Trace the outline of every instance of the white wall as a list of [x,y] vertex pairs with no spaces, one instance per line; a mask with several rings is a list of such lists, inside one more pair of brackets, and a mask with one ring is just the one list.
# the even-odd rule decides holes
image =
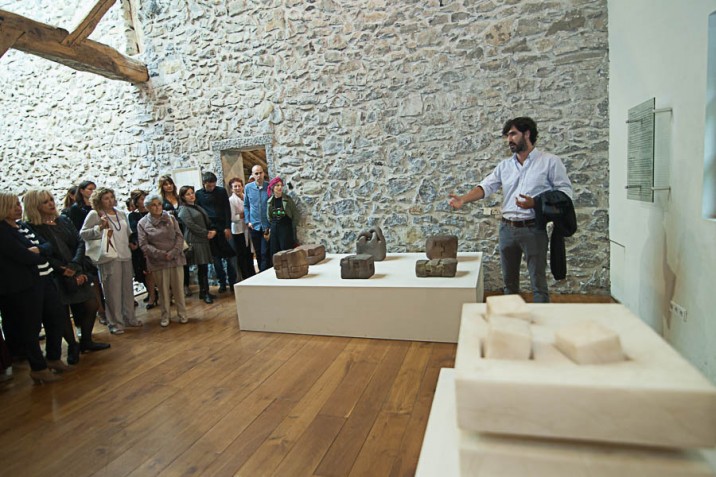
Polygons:
[[[708,27],[708,16],[716,10],[716,0],[691,0],[687,3],[668,0],[608,0],[610,60],[609,98],[610,102],[610,237],[612,241],[611,268],[612,294],[659,332],[690,361],[716,383],[716,222],[701,218],[702,204]],[[671,187],[671,192],[657,192],[654,204],[627,200],[625,190],[627,171],[627,109],[655,96],[657,108],[672,107],[673,114],[657,114],[657,137],[656,162],[665,167],[659,174]],[[671,300],[687,308],[687,320],[670,319],[669,304]]]

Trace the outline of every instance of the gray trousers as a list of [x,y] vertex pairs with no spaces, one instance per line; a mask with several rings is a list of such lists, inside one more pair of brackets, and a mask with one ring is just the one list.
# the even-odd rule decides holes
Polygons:
[[133,285],[133,269],[131,260],[124,261],[112,260],[110,262],[98,265],[101,282],[105,298],[105,310],[108,323],[122,328],[124,326],[135,322],[134,296]]
[[500,222],[499,241],[501,260],[501,264],[504,286],[504,294],[516,294],[520,292],[520,269],[523,253],[526,261],[535,303],[549,303],[549,298],[546,272],[548,241],[547,232],[534,226],[526,227],[516,227]]
[[177,314],[179,319],[185,318],[187,314],[186,310],[184,290],[183,291],[184,270],[182,265],[175,267],[153,271],[152,273],[159,291],[159,298],[161,313],[161,319],[171,319],[171,298],[173,295],[177,310]]

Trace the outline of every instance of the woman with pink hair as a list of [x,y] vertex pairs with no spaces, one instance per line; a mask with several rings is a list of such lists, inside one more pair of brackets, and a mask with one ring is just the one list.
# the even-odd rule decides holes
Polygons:
[[297,245],[296,227],[299,217],[297,208],[293,199],[289,196],[284,194],[284,183],[280,177],[276,177],[270,181],[267,189],[269,197],[268,202],[267,213],[270,225],[269,246],[271,256],[280,251],[291,249]]

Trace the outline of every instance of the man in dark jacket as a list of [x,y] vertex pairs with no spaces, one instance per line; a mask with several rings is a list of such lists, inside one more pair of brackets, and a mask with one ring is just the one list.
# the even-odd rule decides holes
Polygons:
[[[211,222],[211,228],[217,231],[216,236],[210,241],[217,277],[220,283],[219,293],[227,292],[227,286],[235,284],[237,280],[236,266],[234,262],[236,253],[230,244],[232,239],[231,226],[231,212],[228,193],[225,188],[217,186],[217,176],[211,172],[205,172],[202,176],[203,188],[196,192],[196,205],[202,207],[207,214]],[[225,271],[222,262],[227,263]]]

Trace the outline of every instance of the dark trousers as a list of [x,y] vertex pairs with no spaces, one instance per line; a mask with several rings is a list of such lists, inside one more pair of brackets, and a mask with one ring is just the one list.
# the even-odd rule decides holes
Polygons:
[[199,296],[202,300],[209,292],[208,271],[208,264],[197,264],[197,275],[199,287]]
[[0,296],[0,306],[8,338],[18,343],[25,353],[32,370],[37,371],[46,369],[47,365],[39,344],[39,335],[42,324],[45,328],[47,360],[59,360],[61,356],[61,345],[63,329],[66,316],[56,286],[51,276],[41,277],[31,288],[15,294]]
[[271,256],[281,251],[293,249],[295,242],[293,235],[292,221],[286,218],[277,222],[271,222],[270,227],[270,237],[269,244]]
[[242,279],[245,279],[255,275],[255,268],[253,262],[253,258],[250,247],[246,243],[244,234],[234,234],[233,237],[234,247],[237,253],[237,263]]
[[[236,269],[234,263],[235,257],[224,257],[212,256],[217,278],[221,286],[231,286],[237,282],[237,278]],[[223,262],[226,262],[226,271],[223,266]],[[227,274],[228,276],[228,283],[227,280]]]
[[548,285],[546,278],[546,272],[548,241],[546,230],[539,230],[536,226],[522,227],[515,227],[501,222],[499,232],[499,242],[504,288],[504,294],[516,294],[520,292],[519,282],[521,261],[524,254],[528,270],[535,303],[549,303]]
[[[76,326],[80,328],[81,332],[81,342],[87,344],[92,343],[92,334],[98,308],[96,300],[92,299],[81,303],[73,304],[69,305]],[[67,319],[69,320],[69,314]]]
[[272,264],[268,241],[264,239],[263,231],[259,231],[250,229],[250,233],[255,252],[257,256],[257,261],[259,265],[259,270],[262,272],[267,269],[272,267]]

